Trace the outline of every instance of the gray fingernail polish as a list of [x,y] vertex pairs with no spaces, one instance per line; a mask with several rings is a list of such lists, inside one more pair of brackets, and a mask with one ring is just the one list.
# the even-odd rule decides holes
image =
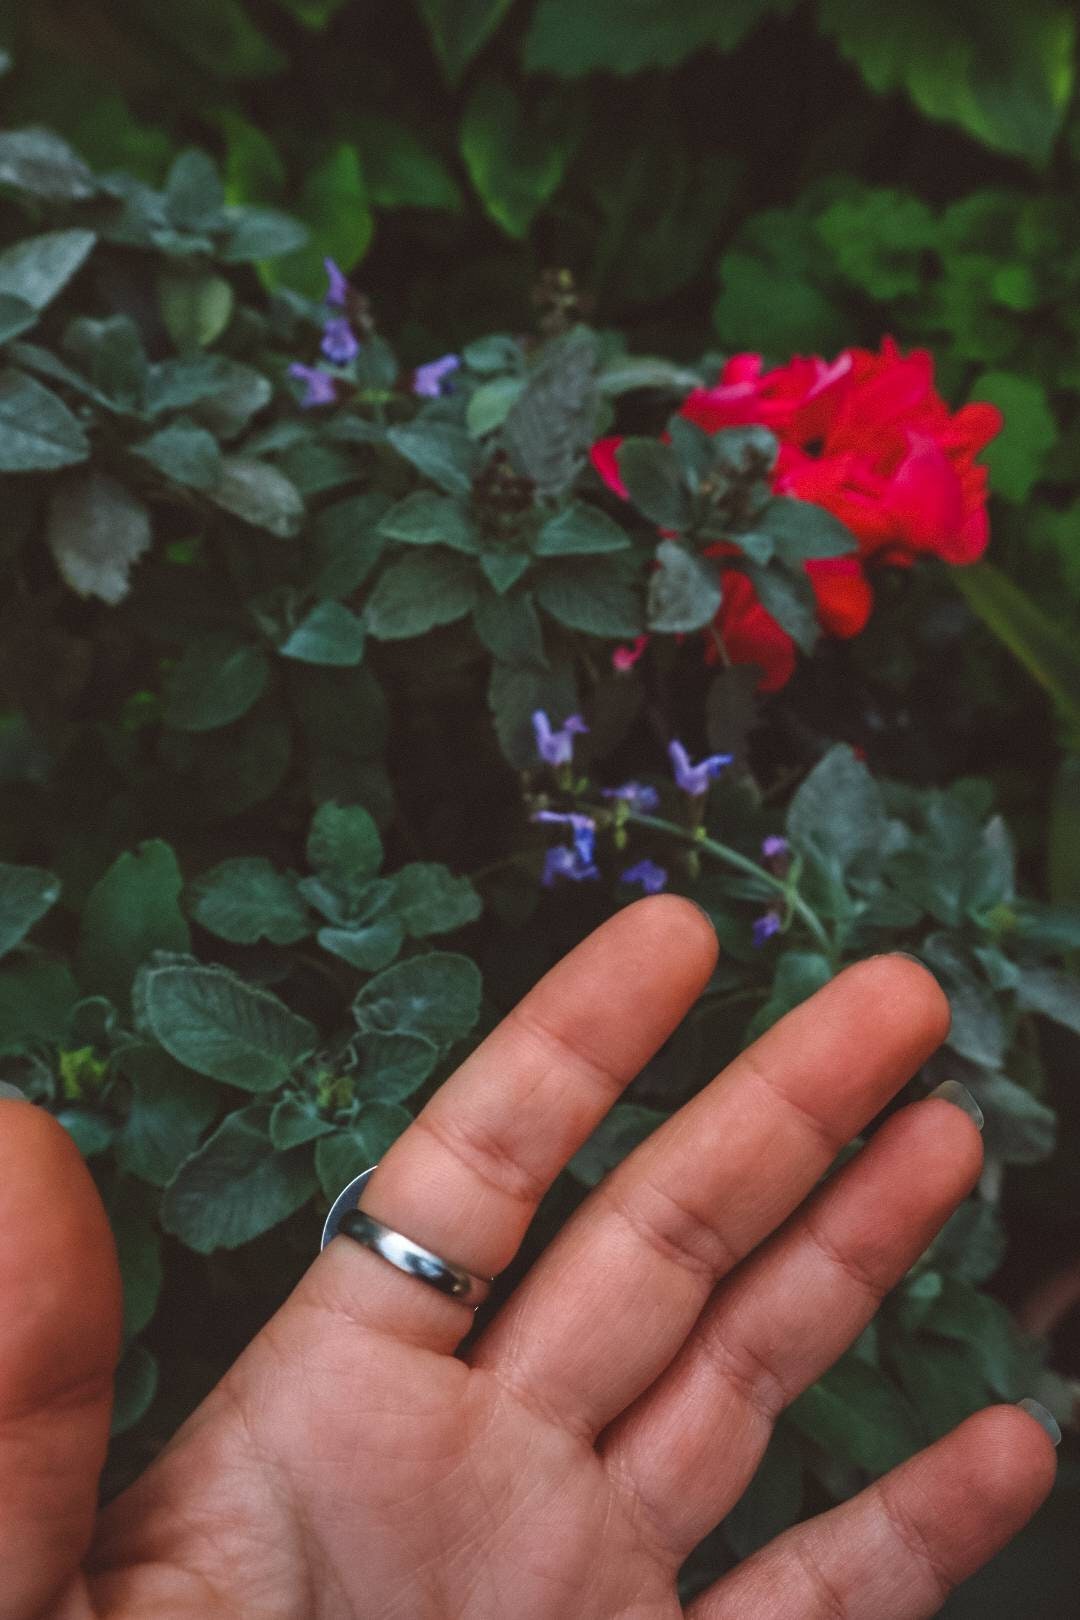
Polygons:
[[1052,1444],[1056,1447],[1060,1444],[1062,1437],[1060,1428],[1056,1420],[1047,1408],[1033,1398],[1025,1398],[1017,1402],[1018,1407],[1034,1419],[1045,1431],[1051,1440]]
[[917,965],[924,966],[920,957],[913,953],[903,950],[893,950],[884,954],[895,956],[918,964]]
[[939,1098],[957,1107],[969,1117],[981,1132],[985,1124],[983,1111],[976,1100],[966,1087],[954,1079],[948,1079],[942,1083],[929,1094],[930,1098]]
[[0,1099],[10,1098],[20,1100],[26,1100],[26,1094],[19,1088],[9,1083],[0,1081]]

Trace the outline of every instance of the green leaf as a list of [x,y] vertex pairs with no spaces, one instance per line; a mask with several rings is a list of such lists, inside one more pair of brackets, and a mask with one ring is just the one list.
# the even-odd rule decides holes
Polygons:
[[679,460],[673,448],[657,440],[644,438],[625,438],[616,452],[617,467],[631,501],[643,515],[665,528],[680,531],[686,527],[690,517],[690,499]]
[[438,548],[418,551],[395,560],[383,569],[366,604],[365,617],[370,634],[381,640],[402,639],[421,635],[435,626],[450,623],[462,617],[474,607],[478,593],[478,580],[470,563],[458,554]]
[[495,31],[510,7],[512,0],[417,0],[448,83],[454,88],[458,85],[467,66]]
[[319,597],[341,599],[351,595],[366,579],[385,548],[385,540],[378,526],[387,509],[388,499],[382,492],[368,491],[341,500],[320,510],[313,523],[311,535],[315,572],[311,580],[311,588]]
[[588,1187],[596,1186],[607,1173],[624,1159],[669,1116],[656,1109],[628,1103],[618,1103],[613,1107],[570,1161],[567,1169],[576,1180]]
[[358,1027],[365,1032],[418,1034],[443,1047],[467,1035],[476,1023],[480,1011],[481,979],[477,966],[468,958],[452,953],[434,952],[396,964],[380,973],[361,989],[352,1005]]
[[786,950],[778,957],[772,988],[768,999],[755,1014],[746,1032],[746,1041],[755,1039],[790,1011],[806,1000],[831,980],[833,973],[832,966],[823,954],[816,952]]
[[184,732],[203,732],[230,724],[249,711],[264,691],[269,677],[269,662],[260,647],[238,641],[228,633],[212,633],[188,644],[178,662],[166,678],[164,689],[164,718],[167,725]]
[[172,223],[180,229],[200,232],[217,230],[222,221],[225,197],[222,182],[215,164],[206,152],[195,148],[188,148],[177,155],[168,174],[165,190],[165,205]]
[[914,1411],[895,1385],[868,1363],[848,1354],[789,1408],[789,1421],[830,1455],[839,1457],[877,1476],[907,1459],[922,1443],[923,1435]]
[[1030,966],[1019,969],[1016,987],[1019,1004],[1024,1010],[1037,1013],[1080,1034],[1080,980],[1075,975],[1046,966]]
[[8,185],[49,202],[73,202],[86,200],[95,194],[97,188],[93,173],[67,142],[50,129],[36,127],[0,132],[0,184]]
[[786,1424],[781,1423],[774,1430],[765,1454],[744,1494],[728,1514],[724,1522],[725,1535],[737,1558],[747,1558],[799,1519],[803,1500],[803,1461],[801,1448]]
[[342,806],[329,801],[320,806],[312,820],[307,843],[307,856],[310,866],[336,884],[349,888],[367,880],[378,872],[383,860],[383,849],[378,829],[370,813],[359,805]]
[[877,301],[884,302],[921,293],[925,274],[925,255],[938,244],[939,231],[934,215],[923,200],[909,193],[882,187],[863,186],[834,200],[816,219],[815,228],[841,275]]
[[371,202],[378,209],[421,208],[460,214],[464,205],[462,190],[441,155],[407,124],[378,114],[364,112],[351,125],[356,137]]
[[567,661],[552,659],[548,669],[535,665],[507,664],[496,660],[492,667],[488,697],[500,745],[507,760],[517,769],[524,769],[537,764],[536,740],[531,718],[536,709],[542,709],[560,722],[579,708],[577,689],[572,667]]
[[189,887],[188,898],[193,918],[218,937],[240,944],[253,944],[263,937],[278,945],[292,944],[312,933],[311,920],[293,878],[278,871],[264,856],[247,856],[228,859],[201,876]]
[[116,1438],[134,1427],[150,1408],[158,1388],[158,1364],[154,1355],[139,1341],[128,1346],[116,1370],[109,1437]]
[[790,12],[795,0],[726,0],[722,6],[711,0],[667,0],[660,6],[653,0],[591,0],[586,10],[575,0],[539,0],[525,41],[524,58],[527,71],[578,77],[597,70],[630,75],[651,67],[672,68],[707,45],[731,51],[765,15]]
[[843,874],[860,855],[879,851],[885,836],[885,813],[880,791],[871,774],[847,745],[836,745],[819,761],[795,794],[788,811],[787,833],[793,845],[804,853],[816,856],[827,870]]
[[342,603],[330,599],[317,603],[278,648],[282,656],[313,664],[342,667],[356,666],[363,657],[365,634],[363,622]]
[[186,270],[160,272],[158,279],[158,302],[163,323],[178,353],[187,354],[210,347],[227,327],[233,311],[234,297],[230,284],[222,277],[210,272],[194,274]]
[[465,107],[459,133],[460,154],[486,212],[509,236],[523,238],[540,207],[552,196],[561,182],[579,137],[578,121],[560,97],[528,110],[510,84],[493,78],[478,83]]
[[[779,557],[794,568],[809,560],[840,556],[856,552],[859,545],[850,530],[825,508],[809,501],[785,497],[775,497],[754,520],[754,527],[770,538]],[[747,536],[736,536],[737,543],[742,544]]]
[[568,561],[549,566],[539,578],[535,590],[537,601],[555,619],[570,628],[603,637],[635,636],[644,630],[642,597],[636,581],[607,561],[588,559]]
[[473,622],[480,638],[496,658],[512,663],[546,664],[540,621],[530,595],[524,592],[500,596],[491,592],[482,597],[474,610]]
[[334,1124],[320,1115],[314,1098],[287,1094],[274,1105],[269,1121],[269,1135],[275,1151],[285,1151],[333,1131]]
[[136,989],[137,1012],[143,1025],[173,1057],[198,1073],[249,1091],[270,1091],[285,1081],[296,1065],[315,1050],[318,1034],[308,1021],[293,1014],[271,992],[250,985],[225,968],[166,961],[142,969]]
[[0,1052],[19,1052],[30,1042],[62,1043],[68,1035],[73,1010],[79,998],[78,988],[67,964],[30,955],[23,959],[15,958],[0,968]]
[[934,1241],[930,1254],[936,1267],[971,1282],[984,1282],[994,1274],[1004,1258],[1006,1241],[1000,1213],[996,1207],[977,1196],[968,1199],[957,1208]]
[[161,1220],[163,1228],[199,1254],[236,1248],[278,1225],[312,1198],[318,1184],[307,1145],[275,1153],[268,1132],[270,1110],[265,1104],[256,1104],[227,1116],[209,1139],[183,1164],[162,1199]]
[[215,1118],[221,1106],[221,1094],[216,1084],[184,1067],[157,1046],[128,1044],[117,1054],[117,1066],[132,1087],[129,1113],[114,1142],[118,1168],[159,1188],[166,1186],[182,1163],[195,1149],[200,1136]]
[[483,384],[470,396],[466,410],[466,426],[469,434],[478,439],[488,435],[501,426],[525,387],[525,378],[516,375],[495,378]]
[[520,470],[533,480],[541,497],[560,500],[584,464],[586,450],[595,436],[598,353],[596,337],[585,328],[576,328],[545,345],[526,379],[525,387],[505,418],[504,431],[506,445]]
[[126,1343],[145,1329],[155,1315],[163,1280],[161,1241],[156,1226],[154,1201],[145,1188],[129,1181],[121,1181],[113,1189],[107,1205],[110,1224],[117,1249],[123,1288],[123,1336]]
[[317,942],[325,950],[364,972],[375,972],[387,966],[398,954],[404,941],[404,928],[400,920],[393,916],[380,916],[368,921],[352,921],[344,925],[320,928],[317,934]]
[[364,1106],[354,1121],[346,1128],[321,1137],[315,1147],[315,1166],[321,1188],[328,1199],[334,1200],[343,1188],[360,1173],[376,1164],[395,1140],[413,1121],[406,1109],[393,1104],[374,1101]]
[[479,918],[483,903],[468,877],[453,875],[445,866],[435,863],[418,862],[405,865],[392,878],[393,887],[392,906],[397,916],[411,937],[419,938],[455,930]]
[[688,632],[699,629],[712,621],[721,604],[722,594],[715,565],[670,540],[663,540],[657,545],[656,556],[659,567],[649,575],[647,598],[647,624],[651,631],[667,633]]
[[417,1035],[392,1034],[388,1035],[366,1034],[360,1044],[361,1070],[354,1078],[355,1093],[360,1098],[386,1103],[398,1102],[413,1094],[430,1074],[438,1061],[439,1049],[432,1041]]
[[47,233],[17,243],[0,253],[0,294],[18,298],[39,312],[48,306],[85,263],[97,240],[95,233],[81,228]]
[[236,455],[224,458],[222,479],[206,493],[214,503],[254,526],[281,538],[291,538],[299,531],[304,515],[304,500],[294,484],[270,464],[251,457]]
[[950,1277],[925,1318],[923,1329],[927,1334],[958,1340],[972,1347],[976,1354],[982,1375],[990,1388],[1001,1399],[1015,1401],[1022,1397],[1027,1387],[1025,1381],[1037,1368],[1032,1361],[1031,1348],[1022,1337],[1016,1323],[1003,1304],[959,1279]]
[[36,923],[55,903],[61,892],[60,880],[51,873],[35,867],[0,864],[0,957],[4,955],[22,941]]
[[83,911],[78,962],[79,982],[90,992],[106,996],[118,1007],[128,1006],[135,972],[153,951],[186,952],[190,946],[188,927],[178,904],[183,881],[172,847],[158,839],[141,843],[136,852],[122,852],[91,890]]
[[989,470],[991,491],[1018,504],[1023,504],[1040,478],[1046,458],[1058,440],[1059,430],[1044,386],[1034,378],[1004,371],[989,371],[981,374],[972,385],[970,399],[997,405],[1004,417],[1004,426],[1000,434],[986,447],[980,458]]
[[4,293],[0,293],[0,343],[6,343],[20,335],[36,323],[39,313],[23,299]]
[[246,207],[231,211],[229,232],[220,250],[221,259],[227,264],[276,259],[303,249],[308,243],[310,232],[304,223],[274,209],[258,207]]
[[470,495],[478,460],[477,446],[466,430],[451,423],[421,419],[411,423],[391,428],[387,431],[387,441],[424,476],[450,495]]
[[325,257],[331,257],[347,272],[365,256],[375,227],[359,152],[354,144],[343,140],[325,151],[325,155],[308,172],[294,210],[309,228],[310,238],[306,248],[273,262],[273,275],[313,298],[321,298],[326,288]]
[[991,564],[983,562],[950,570],[950,579],[979,616],[1053,698],[1072,737],[1080,740],[1080,657],[1073,636],[1053,622],[1018,584]]
[[751,563],[747,570],[762,605],[804,653],[811,654],[820,635],[815,596],[809,578],[803,571],[795,572],[777,567],[762,567]]
[[520,580],[529,567],[531,558],[525,553],[519,552],[486,552],[479,559],[480,567],[485,577],[497,594],[504,594]]
[[479,536],[468,512],[459,500],[432,492],[418,489],[390,509],[379,523],[378,532],[385,537],[416,545],[441,544],[462,552],[475,553],[479,548]]
[[60,469],[86,460],[90,451],[89,441],[78,421],[58,397],[31,377],[13,368],[4,368],[0,373],[0,472],[18,472]]
[[958,6],[946,12],[933,0],[908,0],[884,13],[857,0],[820,0],[818,14],[821,30],[834,36],[843,55],[855,63],[871,88],[881,96],[902,86],[926,116],[958,123],[968,133],[990,147],[1043,163],[1048,157],[1070,100],[1074,77],[1075,13],[1059,0],[1035,0],[1021,8],[1002,3]]
[[147,507],[121,484],[100,471],[76,475],[57,484],[50,497],[46,533],[47,542],[63,580],[80,596],[93,596],[113,606],[130,592],[129,572],[133,564],[150,548],[152,538],[150,516]]
[[220,483],[224,472],[221,454],[215,438],[204,429],[190,422],[181,420],[170,424],[142,442],[131,447],[132,453],[144,459],[175,483],[205,491],[213,488]]
[[623,550],[630,546],[630,538],[623,528],[598,507],[582,502],[574,502],[546,521],[540,529],[533,549],[538,556],[551,556],[597,554]]
[[1004,1075],[984,1071],[966,1077],[965,1081],[983,1110],[985,1123],[983,1132],[985,1151],[1006,1163],[1024,1165],[1037,1163],[1049,1157],[1054,1150],[1057,1134],[1057,1121],[1054,1111]]

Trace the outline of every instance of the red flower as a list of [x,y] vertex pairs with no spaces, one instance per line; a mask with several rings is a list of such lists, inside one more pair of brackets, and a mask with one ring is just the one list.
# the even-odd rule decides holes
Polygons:
[[[923,349],[902,357],[893,339],[885,337],[879,354],[855,347],[844,351],[830,364],[818,357],[795,357],[785,366],[763,372],[761,356],[745,353],[729,359],[715,387],[692,390],[679,412],[709,433],[754,422],[767,426],[781,442],[772,484],[775,492],[818,503],[837,515],[859,541],[859,555],[808,563],[821,625],[830,634],[848,637],[862,631],[872,610],[873,594],[862,565],[867,562],[910,565],[920,553],[931,553],[956,566],[975,561],[987,547],[986,471],[974,458],[1000,430],[1003,418],[995,406],[971,403],[953,414],[934,388],[932,356]],[[774,690],[790,678],[795,659],[790,639],[760,604],[747,577],[733,568],[723,573],[725,597],[715,625],[733,662],[756,662],[764,669],[763,689]],[[607,438],[593,446],[592,462],[607,485],[626,498],[616,462],[619,438]]]

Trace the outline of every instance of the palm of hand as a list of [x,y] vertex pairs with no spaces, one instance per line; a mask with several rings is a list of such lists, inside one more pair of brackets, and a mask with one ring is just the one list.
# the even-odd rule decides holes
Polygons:
[[[93,1522],[119,1318],[115,1264],[103,1211],[66,1135],[37,1109],[2,1103],[3,1230],[17,1235],[0,1252],[0,1290],[16,1307],[0,1334],[0,1620],[248,1620],[632,1620],[680,1615],[675,1576],[681,1561],[742,1493],[760,1459],[776,1414],[847,1346],[978,1175],[978,1134],[959,1109],[935,1100],[898,1112],[852,1162],[805,1202],[840,1145],[873,1116],[945,1033],[943,1000],[927,975],[911,964],[886,958],[851,969],[774,1029],[612,1173],[550,1246],[465,1358],[454,1355],[470,1314],[347,1239],[336,1239],[148,1472]],[[627,908],[565,960],[463,1066],[384,1159],[362,1203],[381,1219],[484,1275],[508,1265],[543,1189],[702,989],[715,949],[696,911],[665,899]],[[781,1537],[692,1603],[693,1620],[901,1620],[934,1613],[946,1592],[1021,1525],[1049,1487],[1054,1463],[1047,1439],[1025,1414],[1003,1407],[982,1414],[842,1507]],[[45,1185],[62,1191],[35,1227],[26,1218]]]

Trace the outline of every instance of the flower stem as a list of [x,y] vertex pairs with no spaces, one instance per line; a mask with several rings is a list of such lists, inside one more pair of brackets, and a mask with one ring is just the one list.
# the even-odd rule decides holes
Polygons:
[[804,898],[785,881],[734,848],[709,837],[664,819],[630,810],[626,818],[628,822],[662,833],[694,848],[730,867],[751,875],[785,899],[816,940],[832,965],[836,967],[836,949],[822,921]]

